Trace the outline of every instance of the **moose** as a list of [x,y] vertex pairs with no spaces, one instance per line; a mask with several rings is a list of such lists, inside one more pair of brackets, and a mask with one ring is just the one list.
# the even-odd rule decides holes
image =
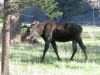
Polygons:
[[38,20],[37,22],[31,24],[31,26],[27,28],[27,30],[24,35],[23,34],[22,40],[34,40],[36,36],[41,36],[45,42],[44,50],[43,55],[41,61],[43,61],[46,53],[49,47],[50,44],[50,42],[53,48],[55,53],[56,53],[58,60],[60,60],[60,57],[59,57],[57,48],[56,41],[63,42],[73,41],[72,42],[73,52],[71,57],[70,60],[72,61],[74,56],[77,51],[77,42],[83,51],[85,56],[85,59],[87,62],[88,58],[86,52],[86,48],[82,41],[82,36],[81,38],[82,31],[82,27],[79,25],[75,23],[63,23],[65,24],[56,23],[55,21],[51,20],[46,20],[45,22],[41,23],[40,24]]

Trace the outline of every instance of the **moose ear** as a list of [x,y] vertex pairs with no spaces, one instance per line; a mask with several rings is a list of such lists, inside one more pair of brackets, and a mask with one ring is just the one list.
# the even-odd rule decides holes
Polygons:
[[36,21],[35,21],[31,24],[34,25],[38,22]]
[[39,21],[35,21],[31,24],[31,28],[33,26],[37,26],[39,23]]
[[39,23],[39,22],[38,20],[37,23],[35,25],[36,27]]

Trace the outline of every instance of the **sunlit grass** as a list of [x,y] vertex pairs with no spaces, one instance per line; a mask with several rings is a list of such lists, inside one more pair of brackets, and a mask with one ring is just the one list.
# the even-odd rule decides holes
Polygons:
[[[58,62],[57,57],[54,52],[52,47],[51,45],[48,51],[47,50],[46,56],[43,62],[40,62],[43,53],[44,45],[44,41],[39,37],[37,37],[41,44],[36,44],[34,45],[26,43],[16,44],[11,45],[10,48],[10,60],[9,58],[10,65],[9,63],[10,69],[10,75],[100,75],[100,27],[83,27],[83,33],[82,38],[83,36],[83,41],[87,49],[87,53],[89,58],[88,62],[85,62],[84,54],[80,47],[78,45],[78,50],[74,58],[74,61],[69,61],[70,58],[72,54],[72,46],[71,42],[64,42],[66,43],[57,42],[57,44],[59,55],[61,59],[61,61],[59,61]],[[91,29],[96,40],[92,39],[91,38],[86,30]],[[1,59],[1,44],[0,46],[0,61]]]

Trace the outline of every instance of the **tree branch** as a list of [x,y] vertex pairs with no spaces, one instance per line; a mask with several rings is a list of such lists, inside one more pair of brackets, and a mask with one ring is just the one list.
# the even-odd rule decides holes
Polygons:
[[26,1],[22,2],[21,1],[17,1],[15,2],[10,2],[13,3],[19,3],[17,4],[28,3],[26,4],[30,3],[32,4],[35,3],[37,2]]

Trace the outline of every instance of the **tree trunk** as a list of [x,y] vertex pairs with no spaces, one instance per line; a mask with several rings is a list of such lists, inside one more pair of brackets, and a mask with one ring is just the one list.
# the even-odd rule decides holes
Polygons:
[[62,15],[62,22],[66,21],[65,20],[65,10]]
[[[10,43],[9,45],[10,35],[10,15],[7,11],[4,15],[4,21],[3,26],[3,30],[2,43],[2,56],[1,69],[1,75],[9,75],[9,47]],[[9,6],[9,3],[6,3],[10,1],[8,0],[4,0],[4,9],[7,10]]]
[[[14,11],[11,12],[13,14],[11,15],[11,21],[10,24],[12,25],[10,26],[10,43],[18,43],[21,42],[21,24],[19,20],[20,17],[19,6],[18,4],[15,4],[16,8],[14,8]],[[20,0],[13,0],[17,2],[17,1],[20,1]],[[16,11],[15,11],[16,10]]]
[[3,25],[3,32],[2,45],[2,61],[1,65],[2,69],[1,67],[2,71],[1,70],[2,74],[0,75],[9,75],[9,47],[10,33],[10,21],[9,23],[10,19],[10,15],[7,15],[5,21]]
[[[11,23],[10,30],[10,37],[11,35],[10,39],[10,43],[17,43],[21,42],[21,23],[19,21],[19,15],[16,17],[15,15],[11,15],[11,20],[10,25]],[[14,14],[16,14],[15,12]],[[18,13],[17,12],[17,14],[18,14]]]

